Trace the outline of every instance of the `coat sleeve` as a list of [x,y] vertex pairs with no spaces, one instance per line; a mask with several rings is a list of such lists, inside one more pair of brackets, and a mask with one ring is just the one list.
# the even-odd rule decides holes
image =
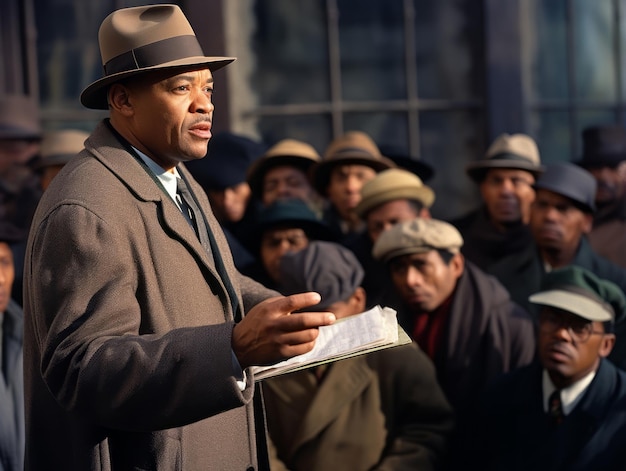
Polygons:
[[[53,209],[32,232],[29,252],[27,256],[29,319],[33,324],[35,347],[39,352],[41,374],[52,395],[62,407],[86,420],[111,428],[132,431],[151,431],[184,425],[243,405],[251,400],[253,384],[241,392],[234,377],[231,345],[232,321],[203,325],[199,322],[177,322],[178,317],[199,319],[203,313],[183,312],[198,307],[188,299],[168,303],[169,297],[181,298],[167,291],[168,286],[142,286],[156,281],[146,282],[141,271],[157,270],[146,262],[155,254],[140,255],[127,239],[134,237],[131,231],[124,231],[79,204],[65,204]],[[177,325],[170,329],[151,329],[151,322],[155,322],[152,310],[159,311],[159,322]],[[151,299],[148,293],[163,293],[164,305]],[[167,312],[172,305],[177,312]]]

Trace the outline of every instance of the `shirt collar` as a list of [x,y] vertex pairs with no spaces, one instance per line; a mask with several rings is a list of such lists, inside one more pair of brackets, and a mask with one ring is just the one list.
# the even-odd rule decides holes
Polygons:
[[[597,373],[595,369],[573,384],[567,387],[562,389],[560,393],[563,412],[566,416],[573,410],[580,400]],[[542,380],[543,402],[544,413],[548,411],[548,400],[553,391],[557,389],[552,382],[547,371],[544,368]]]
[[177,184],[177,179],[181,177],[176,167],[174,167],[174,173],[171,173],[165,170],[145,154],[134,147],[133,148],[150,170],[159,180],[171,198],[176,202]]

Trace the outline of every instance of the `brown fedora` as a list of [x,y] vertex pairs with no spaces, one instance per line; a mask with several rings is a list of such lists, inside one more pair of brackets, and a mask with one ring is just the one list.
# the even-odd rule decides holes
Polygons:
[[236,59],[231,57],[211,57],[205,56],[190,24],[179,7],[172,4],[159,4],[121,9],[115,11],[105,18],[100,27],[98,37],[104,71],[104,77],[92,83],[81,93],[80,100],[85,107],[93,109],[107,109],[107,90],[108,86],[123,79],[148,71],[206,65],[211,71],[218,70]]
[[51,166],[64,165],[83,149],[85,140],[89,137],[89,133],[80,130],[70,129],[45,133],[41,143],[40,157],[32,164],[32,169],[39,170]]
[[37,140],[41,139],[42,130],[40,120],[40,110],[37,101],[33,98],[28,96],[11,94],[7,95],[0,95],[0,139],[14,139]]
[[480,183],[484,178],[487,170],[494,168],[525,170],[531,173],[536,177],[546,169],[541,164],[539,151],[536,143],[530,136],[523,134],[514,134],[512,135],[504,133],[497,137],[487,151],[485,158],[469,164],[466,167],[466,172],[475,182]]
[[328,184],[330,180],[330,175],[332,168],[338,165],[362,165],[367,166],[373,169],[377,172],[391,168],[397,168],[395,163],[382,155],[378,147],[370,137],[365,133],[360,131],[350,131],[332,141],[327,148],[325,152],[322,160],[311,168],[311,179],[315,187],[320,194],[325,195]]
[[306,174],[309,168],[314,164],[320,161],[320,157],[317,151],[310,145],[304,142],[293,139],[284,139],[274,145],[249,167],[247,174],[247,180],[254,195],[260,198],[262,194],[263,184],[263,180],[268,170],[274,167],[281,166],[292,166],[298,168]]

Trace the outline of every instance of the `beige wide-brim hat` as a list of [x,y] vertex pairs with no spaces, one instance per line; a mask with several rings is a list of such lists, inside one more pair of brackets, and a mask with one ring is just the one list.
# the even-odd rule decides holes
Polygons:
[[466,172],[475,182],[479,183],[484,179],[486,172],[490,169],[496,168],[520,170],[524,170],[531,173],[536,177],[546,169],[541,164],[539,151],[535,141],[530,136],[523,134],[516,134],[510,135],[505,133],[498,136],[487,151],[485,158],[469,164],[466,167]]
[[127,8],[115,11],[105,18],[100,27],[98,36],[104,73],[104,77],[92,83],[81,93],[80,100],[85,107],[93,109],[108,109],[107,94],[108,86],[123,79],[150,71],[166,69],[186,68],[196,66],[207,66],[209,70],[213,71],[223,67],[236,59],[231,57],[213,57],[205,56],[192,28],[182,11],[176,4],[161,4]]
[[45,133],[41,143],[40,156],[33,165],[33,169],[38,170],[49,166],[64,165],[76,155],[83,150],[85,141],[90,135],[86,132],[79,130],[67,129],[69,130],[62,130]]
[[260,199],[263,191],[263,182],[266,172],[274,167],[281,166],[291,166],[299,168],[306,176],[310,167],[320,161],[321,158],[317,151],[310,145],[304,142],[293,139],[284,139],[274,145],[250,166],[247,172],[247,181],[254,196]]
[[370,211],[383,204],[391,201],[407,199],[417,201],[427,208],[431,207],[435,199],[435,193],[431,188],[423,184],[422,180],[417,176],[411,172],[398,168],[393,169],[388,169],[378,173],[376,177],[363,185],[361,192],[361,200],[355,209],[355,211],[360,218],[364,218]]
[[332,141],[327,148],[321,161],[310,169],[310,175],[313,185],[320,194],[325,195],[330,179],[330,175],[333,168],[338,165],[363,165],[374,169],[377,173],[384,170],[397,167],[393,161],[383,156],[378,147],[368,135],[360,131],[350,131]]

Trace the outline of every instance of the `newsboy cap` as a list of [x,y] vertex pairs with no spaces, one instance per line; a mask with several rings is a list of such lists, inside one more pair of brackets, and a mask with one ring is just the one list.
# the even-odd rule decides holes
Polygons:
[[595,211],[595,197],[597,184],[595,179],[589,172],[574,164],[569,162],[561,162],[548,165],[545,172],[538,179],[533,186],[536,189],[545,189],[569,198],[578,207],[585,212],[592,213]]
[[626,161],[626,128],[621,125],[606,125],[602,126],[595,126],[584,129],[582,134],[583,144],[583,154],[581,159],[577,164],[584,168],[617,167],[621,162]]
[[530,296],[529,301],[535,304],[554,307],[571,313],[588,320],[602,322],[623,320],[626,308],[626,299],[620,288],[613,282],[599,278],[593,273],[581,267],[573,265],[551,271],[546,274],[541,284],[541,291]]
[[196,180],[205,188],[211,190],[223,190],[237,185],[246,181],[246,176],[249,166],[259,158],[265,149],[263,144],[249,137],[229,132],[221,132],[212,137],[209,142],[207,155],[202,159],[198,159],[185,162],[185,166]]
[[337,302],[346,301],[355,291],[360,286],[364,276],[364,271],[353,252],[337,243],[322,241],[312,241],[305,249],[295,252],[288,252],[280,259],[280,289],[283,294],[288,295],[302,292],[313,291],[318,292],[321,296],[321,301],[315,308],[325,309]]
[[299,168],[306,176],[310,167],[315,163],[320,161],[320,156],[316,150],[310,145],[304,142],[293,139],[285,139],[280,141],[271,147],[256,161],[249,168],[247,174],[247,180],[254,196],[260,199],[262,195],[263,187],[263,181],[266,174],[270,169],[278,166],[291,166]]
[[311,178],[314,186],[321,195],[325,195],[330,179],[331,170],[338,165],[361,165],[369,167],[373,169],[377,172],[390,168],[395,168],[396,164],[389,159],[383,156],[375,143],[366,133],[359,131],[350,131],[330,142],[324,154],[322,160],[311,168]]
[[32,164],[33,170],[39,170],[49,166],[64,165],[76,155],[84,149],[84,142],[89,137],[89,133],[80,130],[68,129],[67,130],[53,131],[44,134],[41,144],[40,155]]
[[435,197],[434,191],[429,187],[423,184],[419,177],[409,171],[396,168],[385,170],[377,174],[375,178],[364,184],[361,190],[361,200],[355,209],[356,213],[360,218],[364,218],[367,213],[377,207],[385,203],[396,200],[405,199],[417,201],[427,208],[433,205]]
[[372,254],[375,259],[387,262],[396,257],[416,253],[422,253],[442,249],[446,250],[452,253],[458,253],[463,243],[462,236],[454,226],[444,221],[433,219],[416,218],[412,220],[398,223],[382,233],[373,246]]
[[119,9],[104,18],[99,30],[98,38],[104,72],[104,77],[92,83],[81,93],[80,100],[85,107],[93,109],[108,109],[107,90],[109,85],[127,78],[152,71],[166,69],[176,70],[197,66],[205,66],[212,71],[223,67],[236,59],[231,57],[213,57],[205,56],[192,28],[179,6],[172,4],[157,4]]
[[41,139],[42,131],[40,121],[40,112],[38,104],[34,98],[23,95],[8,94],[10,95],[0,95],[0,139],[14,139],[37,140]]
[[466,167],[466,173],[476,182],[480,183],[484,178],[487,171],[493,168],[497,168],[525,170],[536,176],[540,174],[544,169],[540,161],[540,156],[538,148],[535,142],[530,136],[523,134],[514,134],[512,135],[504,133],[497,137],[486,152],[485,158],[469,164]]

